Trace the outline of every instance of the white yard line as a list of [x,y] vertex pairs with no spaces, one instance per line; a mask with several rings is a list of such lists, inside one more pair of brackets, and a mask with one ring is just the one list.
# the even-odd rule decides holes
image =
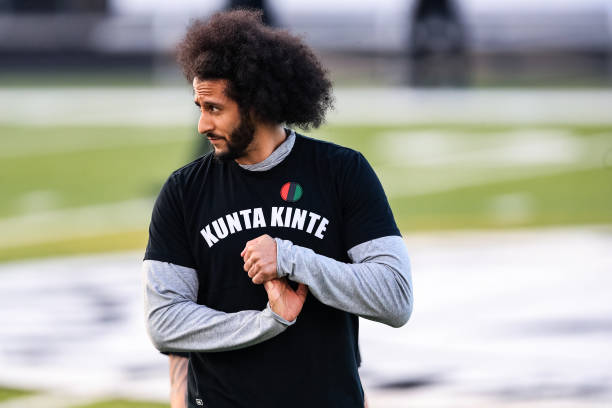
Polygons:
[[[525,124],[612,124],[612,116],[609,112],[612,101],[612,90],[576,89],[535,90],[531,89],[456,89],[436,90],[401,88],[368,88],[344,89],[340,88],[335,90],[337,109],[329,114],[329,123],[364,124],[434,123],[466,123],[471,124],[494,123]],[[0,89],[0,123],[22,123],[44,126],[52,124],[109,124],[188,125],[195,122],[197,115],[192,103],[191,88],[185,87],[146,88],[136,87],[48,88]]]
[[154,198],[143,198],[120,202],[48,211],[34,212],[26,215],[9,218],[0,219],[0,228],[3,232],[0,236],[0,247],[8,248],[16,246],[73,238],[93,236],[109,233],[142,229],[147,227],[153,206]]
[[474,134],[433,129],[425,131],[384,132],[379,135],[380,139],[378,155],[384,157],[384,165],[375,167],[384,184],[387,194],[393,197],[402,196],[413,196],[447,191],[452,189],[520,179],[602,167],[607,165],[608,155],[612,155],[612,134],[602,134],[585,137],[576,136],[564,129],[536,129]]
[[573,171],[597,168],[597,165],[591,165],[573,166],[569,168],[550,167],[521,169],[502,172],[494,170],[480,169],[469,172],[459,170],[449,169],[445,175],[436,174],[423,176],[409,171],[398,172],[397,168],[377,167],[377,172],[385,188],[386,194],[390,197],[410,197],[443,192],[465,187],[472,187],[499,182],[512,181],[541,176],[551,176],[557,174],[562,174]]
[[476,167],[495,169],[513,167],[570,165],[586,163],[603,164],[606,152],[612,151],[612,133],[603,133],[587,136],[579,136],[566,129],[531,128],[533,129],[510,130],[502,132],[479,132],[475,134],[460,130],[455,131],[435,129],[421,131],[381,132],[377,136],[378,155],[384,157],[388,165],[421,167],[434,169],[441,166]]
[[43,393],[45,394],[17,398],[2,402],[0,402],[0,408],[69,408],[79,405],[86,405],[95,401],[89,396],[81,397],[69,394],[61,394]]
[[79,139],[42,141],[38,140],[29,141],[22,139],[12,145],[0,142],[0,158],[12,158],[49,155],[97,150],[115,149],[120,147],[137,146],[144,146],[177,142],[187,141],[196,139],[195,130],[193,135],[183,133],[173,134],[169,133],[163,137],[131,138],[117,139],[101,137],[92,138],[88,134]]

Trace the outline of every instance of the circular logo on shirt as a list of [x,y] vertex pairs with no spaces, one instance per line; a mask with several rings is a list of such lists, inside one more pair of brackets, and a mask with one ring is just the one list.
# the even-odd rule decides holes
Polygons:
[[303,191],[301,185],[295,182],[286,182],[282,187],[280,191],[281,198],[285,201],[290,202],[295,202],[299,200],[302,196]]

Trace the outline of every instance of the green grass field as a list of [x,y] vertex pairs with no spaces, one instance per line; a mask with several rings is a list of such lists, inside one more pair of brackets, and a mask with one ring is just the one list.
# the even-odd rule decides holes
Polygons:
[[[150,401],[141,401],[115,398],[95,401],[89,403],[77,405],[70,405],[70,408],[168,408],[170,404]],[[10,406],[18,406],[16,402],[26,401],[30,397],[37,395],[44,395],[44,393],[35,392],[30,390],[26,390],[2,387],[0,387],[0,404],[9,401],[16,404]],[[26,406],[31,406],[29,402],[23,405]]]
[[20,398],[33,395],[34,393],[33,391],[17,389],[12,388],[0,387],[0,403],[11,399]]
[[81,405],[70,407],[73,408],[169,408],[169,404],[160,403],[156,402],[144,401],[139,401],[119,399],[108,400],[100,401],[85,405]]
[[[377,171],[386,190],[397,221],[404,234],[428,230],[486,228],[516,228],[538,226],[612,223],[612,126],[589,127],[545,126],[534,128],[503,126],[466,126],[447,124],[441,125],[378,127],[327,126],[312,132],[313,136],[361,150]],[[115,126],[43,127],[0,125],[0,184],[2,191],[0,202],[0,261],[59,255],[134,249],[142,250],[146,243],[146,231],[153,199],[170,172],[193,159],[197,135],[192,127],[157,127]]]

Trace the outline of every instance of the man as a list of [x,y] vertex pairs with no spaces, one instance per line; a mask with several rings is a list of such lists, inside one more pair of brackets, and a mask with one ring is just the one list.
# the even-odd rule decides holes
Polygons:
[[[379,180],[363,156],[354,150],[302,136],[283,126],[318,127],[332,103],[330,80],[311,50],[288,32],[263,26],[258,12],[239,10],[216,14],[210,20],[193,22],[178,49],[178,60],[194,90],[194,100],[200,111],[198,131],[210,140],[214,151],[172,173],[161,190],[153,211],[144,263],[146,323],[152,342],[161,352],[188,356],[187,406],[192,407],[364,407],[364,395],[359,377],[358,316],[399,327],[408,320],[412,310],[412,290],[408,255]],[[171,357],[172,373],[181,379],[180,357]]]

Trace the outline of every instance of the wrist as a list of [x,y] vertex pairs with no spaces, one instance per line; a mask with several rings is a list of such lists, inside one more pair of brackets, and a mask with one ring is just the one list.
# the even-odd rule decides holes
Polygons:
[[[284,325],[287,326],[293,325],[296,321],[297,317],[295,317],[292,319],[288,319],[274,311],[274,310],[272,306],[269,301],[264,312],[266,312],[273,318]],[[288,316],[286,317],[290,317],[292,316]]]
[[278,238],[275,238],[276,246],[276,255],[277,273],[277,277],[280,278],[287,276],[291,276],[293,269],[293,263],[291,255],[293,245],[291,241]]

